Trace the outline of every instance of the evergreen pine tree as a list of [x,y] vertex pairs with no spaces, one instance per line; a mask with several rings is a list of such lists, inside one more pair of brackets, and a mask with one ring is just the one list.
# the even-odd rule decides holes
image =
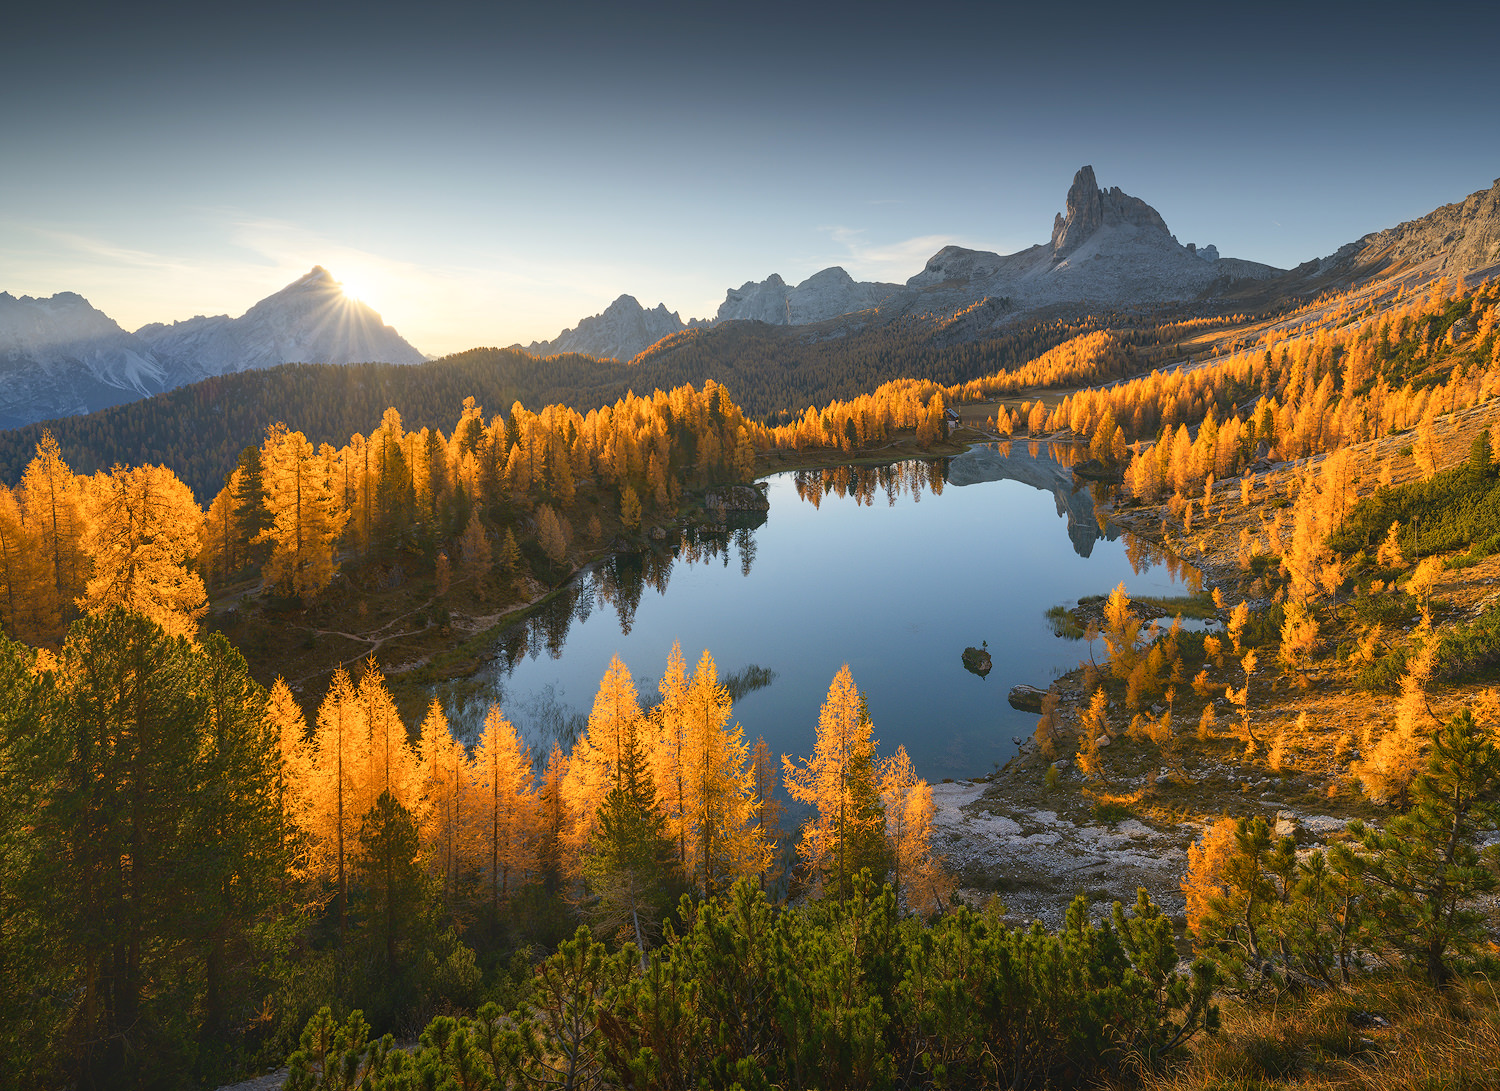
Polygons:
[[1455,962],[1471,957],[1483,941],[1485,916],[1471,900],[1497,888],[1496,873],[1482,862],[1475,844],[1477,834],[1500,826],[1500,750],[1467,709],[1451,717],[1434,735],[1425,768],[1410,787],[1411,811],[1393,818],[1384,831],[1353,821],[1349,830],[1372,856],[1365,877],[1377,893],[1370,902],[1379,933],[1398,950],[1423,967],[1429,982],[1442,985],[1452,978]]

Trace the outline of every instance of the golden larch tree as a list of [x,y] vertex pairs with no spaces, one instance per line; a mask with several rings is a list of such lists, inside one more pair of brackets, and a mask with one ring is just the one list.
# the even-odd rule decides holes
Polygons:
[[271,525],[261,536],[273,546],[264,570],[265,581],[285,593],[313,598],[327,586],[335,573],[334,546],[350,515],[335,496],[322,462],[301,432],[288,432],[284,424],[277,424],[268,429],[262,455],[266,505],[271,515]]
[[491,905],[494,910],[509,893],[512,881],[536,870],[535,831],[537,802],[529,750],[523,747],[515,730],[498,706],[490,705],[473,761],[477,801],[466,843],[465,857],[487,876]]
[[87,558],[83,546],[85,527],[80,488],[74,475],[61,457],[57,443],[49,431],[44,431],[33,458],[24,471],[20,490],[23,521],[33,535],[49,571],[48,589],[54,597],[44,612],[58,614],[60,625],[76,615],[75,600],[83,594],[89,574]]
[[824,887],[832,880],[842,895],[847,892],[849,878],[865,866],[884,874],[885,822],[879,803],[873,729],[847,663],[834,678],[821,709],[813,757],[799,766],[783,755],[783,768],[788,794],[795,800],[813,806],[815,815],[804,823],[797,850],[817,886]]
[[562,797],[569,815],[569,826],[563,835],[568,867],[576,866],[579,854],[594,832],[598,810],[608,792],[616,783],[622,747],[627,736],[644,737],[645,731],[636,689],[628,668],[617,655],[612,657],[595,698],[585,731],[569,756],[567,772],[561,785]]
[[293,860],[293,874],[301,878],[309,872],[308,840],[314,833],[311,811],[314,802],[311,791],[315,759],[314,741],[310,739],[304,715],[286,682],[279,675],[269,692],[265,715],[268,726],[279,740],[280,762],[275,783],[283,826],[283,839]]
[[419,810],[418,765],[417,758],[411,747],[408,731],[400,716],[383,675],[372,655],[366,662],[356,693],[366,737],[364,754],[365,762],[361,772],[359,803],[361,817],[373,808],[382,793],[389,792],[395,800],[414,813]]
[[199,570],[210,584],[223,583],[244,561],[244,545],[240,532],[244,506],[239,495],[243,487],[244,471],[238,468],[226,477],[224,486],[210,504],[206,517],[198,560]]
[[729,692],[718,683],[716,665],[705,649],[686,691],[683,709],[682,779],[684,783],[683,840],[687,849],[683,869],[705,897],[726,888],[737,878],[760,874],[767,866],[769,849],[755,821],[755,793],[742,731],[737,723],[731,728],[732,707]]
[[310,866],[314,874],[334,884],[342,933],[347,907],[349,859],[364,812],[358,808],[360,774],[365,765],[369,738],[356,688],[346,671],[340,668],[334,672],[328,691],[319,709],[314,740],[314,759],[308,782],[308,821],[312,834]]
[[927,912],[938,910],[952,885],[945,875],[940,862],[930,850],[935,811],[931,786],[917,774],[903,745],[880,765],[880,794],[886,822],[886,834],[892,862],[893,883],[897,896],[909,906]]
[[201,578],[188,567],[200,551],[203,516],[190,490],[168,468],[150,465],[129,469],[117,465],[109,475],[97,475],[86,491],[87,531],[84,548],[91,561],[92,575],[77,605],[93,615],[117,606],[152,619],[171,635],[193,637],[199,620],[207,611],[207,595]]
[[419,778],[421,801],[419,813],[421,847],[428,871],[437,881],[443,896],[451,906],[457,890],[465,823],[470,819],[474,803],[473,768],[466,747],[453,736],[441,703],[433,697],[421,727],[419,741]]
[[11,490],[0,484],[0,629],[29,644],[37,645],[53,639],[61,630],[57,597],[45,551],[23,523],[20,506]]
[[666,820],[668,835],[678,847],[678,864],[684,864],[687,855],[684,816],[686,805],[685,755],[686,709],[688,684],[680,642],[674,642],[668,657],[667,668],[659,684],[660,700],[652,710],[648,727],[648,753],[659,805]]
[[563,799],[562,785],[566,775],[568,761],[559,744],[554,743],[545,766],[537,795],[535,837],[536,866],[549,892],[554,891],[560,881],[563,871],[564,836],[568,826],[566,806]]

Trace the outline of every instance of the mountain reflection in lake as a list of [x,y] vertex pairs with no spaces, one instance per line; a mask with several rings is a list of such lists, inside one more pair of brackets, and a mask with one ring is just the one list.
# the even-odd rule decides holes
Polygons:
[[[932,780],[983,774],[1015,752],[1012,736],[1030,736],[1037,717],[1010,709],[1005,695],[1017,682],[1044,685],[1088,654],[1087,646],[1053,636],[1046,609],[1108,590],[1124,580],[1134,595],[1179,595],[1191,573],[1104,528],[1089,488],[1074,489],[1070,450],[1019,442],[978,447],[955,458],[781,473],[766,479],[769,514],[759,526],[683,529],[676,543],[599,562],[498,640],[494,661],[472,678],[435,687],[456,725],[476,729],[489,702],[498,701],[539,756],[557,740],[567,749],[584,723],[611,655],[619,654],[633,674],[644,705],[652,702],[674,640],[691,668],[706,647],[723,677],[740,673],[754,680],[734,706],[748,743],[763,735],[774,753],[810,754],[820,705],[839,666],[847,661],[867,703],[883,753],[904,744],[921,774]],[[994,662],[987,678],[965,672],[960,653],[985,641]]]

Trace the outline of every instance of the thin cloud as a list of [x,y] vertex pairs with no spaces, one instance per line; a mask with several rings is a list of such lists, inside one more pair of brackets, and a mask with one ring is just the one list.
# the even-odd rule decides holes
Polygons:
[[923,235],[887,243],[872,243],[866,240],[866,229],[841,226],[829,226],[821,229],[845,252],[843,257],[833,263],[842,265],[857,279],[888,281],[904,281],[921,270],[929,257],[945,246],[960,242],[956,236],[943,234]]

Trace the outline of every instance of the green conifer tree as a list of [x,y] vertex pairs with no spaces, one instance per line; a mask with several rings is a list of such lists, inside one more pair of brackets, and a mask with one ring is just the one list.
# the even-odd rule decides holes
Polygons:
[[1370,908],[1377,931],[1400,952],[1423,967],[1429,982],[1443,985],[1453,977],[1454,963],[1471,958],[1484,938],[1484,914],[1474,907],[1473,898],[1496,890],[1496,872],[1482,862],[1475,844],[1477,834],[1500,825],[1500,750],[1467,710],[1454,715],[1434,734],[1426,765],[1411,787],[1412,810],[1393,819],[1383,831],[1353,820],[1349,829],[1371,856],[1365,876],[1373,891]]

